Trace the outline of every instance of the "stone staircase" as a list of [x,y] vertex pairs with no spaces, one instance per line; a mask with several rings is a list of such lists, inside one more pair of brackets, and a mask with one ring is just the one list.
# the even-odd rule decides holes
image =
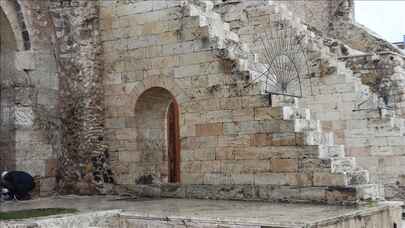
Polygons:
[[215,13],[213,10],[214,4],[210,1],[201,1],[198,0],[194,1],[189,1],[185,10],[185,16],[192,17],[199,21],[199,26],[205,37],[201,37],[208,39],[212,46],[210,47],[219,57],[233,62],[232,67],[232,72],[242,77],[240,79],[246,79],[249,75],[251,73],[248,68],[250,63],[248,57],[249,51],[246,46],[241,43],[239,39],[239,35],[231,31],[229,23],[223,22],[220,14]]
[[[309,148],[317,153],[317,157],[308,159],[304,156],[300,162],[299,172],[311,173],[312,179],[309,189],[324,188],[330,197],[325,200],[331,203],[346,203],[342,201],[358,202],[362,200],[375,200],[381,197],[377,185],[369,184],[369,175],[367,170],[357,169],[355,159],[351,157],[345,157],[344,146],[335,144],[333,133],[321,131],[320,121],[312,118],[310,110],[303,108],[295,100],[287,104],[281,101],[285,98],[280,98],[280,102],[273,107],[261,106],[255,108],[255,124],[261,127],[263,134],[271,135],[273,141],[265,146],[270,150],[281,149],[290,145],[304,151]],[[244,85],[251,83],[250,79],[254,77],[254,72],[249,70],[249,65],[257,63],[257,58],[252,57],[248,47],[241,42],[240,35],[230,30],[242,30],[243,26],[231,22],[232,26],[228,23],[224,23],[220,14],[213,11],[215,5],[209,1],[188,1],[185,7],[185,16],[195,19],[199,27],[199,34],[204,34],[201,38],[209,40],[211,49],[220,57],[231,62],[233,77],[238,86],[234,88],[243,96],[256,96],[262,100],[265,95],[260,81],[256,82],[247,89]],[[288,20],[294,27],[299,27],[310,37],[316,36],[304,28],[298,21]],[[267,11],[273,13],[280,13],[280,8],[274,5],[265,5]],[[322,51],[330,55],[328,48],[324,47]],[[259,10],[255,7],[248,10]],[[323,199],[313,201],[326,201]],[[239,130],[235,128],[235,134]]]
[[342,180],[341,184],[344,186],[351,186],[369,184],[369,175],[367,170],[363,170],[356,167],[355,157],[345,157],[344,146],[342,145],[336,145],[333,140],[334,137],[332,132],[324,133],[321,129],[321,125],[319,120],[311,119],[309,109],[284,106],[278,107],[268,107],[268,113],[272,113],[270,116],[278,118],[285,121],[294,121],[294,132],[298,133],[298,136],[302,137],[302,139],[298,141],[302,142],[302,146],[318,146],[319,154],[319,159],[329,162],[330,173],[341,176]]

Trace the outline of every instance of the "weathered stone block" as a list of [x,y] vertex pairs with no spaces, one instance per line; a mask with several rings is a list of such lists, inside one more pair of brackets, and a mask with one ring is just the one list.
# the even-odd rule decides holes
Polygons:
[[40,196],[44,197],[45,196],[49,196],[53,194],[55,190],[56,184],[56,179],[55,177],[51,177],[49,178],[41,178],[40,181],[40,185],[38,186],[40,190]]
[[232,108],[237,110],[235,110],[232,111],[232,120],[235,121],[245,121],[252,120],[254,116],[254,112],[253,109],[246,108],[244,109],[237,109],[237,106]]
[[355,188],[347,187],[337,187],[335,188],[331,187],[326,190],[326,202],[332,204],[334,204],[338,202],[345,202],[348,204],[352,204],[356,203],[357,199],[356,194],[356,190]]
[[224,134],[224,128],[223,123],[213,123],[209,124],[197,124],[196,127],[196,136],[219,136]]
[[221,161],[213,160],[209,161],[202,161],[201,164],[201,172],[204,173],[217,173],[221,171]]
[[228,160],[224,160],[226,161],[222,161],[222,166],[221,164],[222,169],[222,173],[233,174],[238,174],[243,172],[243,163],[240,161]]
[[106,119],[106,127],[109,128],[116,128],[121,129],[119,128],[124,128],[126,127],[125,125],[125,121],[127,121],[123,118],[109,118],[111,119]]
[[202,169],[201,165],[202,165],[200,161],[191,161],[187,162],[182,162],[181,164],[181,168],[182,172],[187,173],[201,173],[201,169]]
[[348,179],[346,175],[345,174],[341,174],[321,173],[314,173],[313,182],[314,186],[347,186],[348,184]]
[[334,158],[330,160],[332,160],[331,167],[331,171],[334,173],[344,173],[354,171],[356,163],[355,162],[355,158],[353,157],[349,157],[347,158]]
[[15,65],[17,70],[34,70],[36,65],[35,59],[34,56],[35,55],[34,52],[30,51],[18,51],[20,52],[16,52],[15,59]]
[[273,145],[273,138],[272,134],[255,134],[251,136],[250,145],[253,146],[268,146]]
[[218,139],[218,143],[221,147],[222,145],[224,146],[231,147],[249,146],[250,142],[250,136],[248,135],[234,135],[230,136],[219,136]]
[[299,199],[300,190],[301,189],[288,186],[273,186],[275,187],[271,190],[270,197],[271,195],[271,200],[275,201],[288,202],[293,202]]
[[58,163],[57,159],[47,159],[46,162],[46,177],[55,177],[57,172],[57,161]]
[[253,185],[254,183],[254,174],[231,174],[229,178],[229,182],[232,184],[241,185]]
[[275,159],[271,159],[271,168],[272,172],[297,172],[298,168],[298,163],[297,159],[281,159],[273,158]]
[[207,173],[209,174],[205,174],[204,177],[203,183],[206,185],[214,185],[229,184],[230,180],[228,175],[225,175],[221,173]]
[[17,107],[15,110],[15,123],[17,127],[27,128],[32,126],[34,118],[32,108],[30,107]]
[[185,198],[186,196],[186,188],[184,185],[174,184],[165,184],[161,185],[161,195],[162,197],[175,198]]
[[181,175],[181,183],[184,184],[203,184],[204,179],[204,175],[200,173],[188,173],[182,172]]
[[255,111],[255,119],[258,120],[265,120],[272,119],[287,120],[293,113],[293,109],[290,107],[259,107],[254,109]]
[[282,173],[262,173],[258,174],[255,174],[254,177],[254,181],[255,185],[278,185],[276,186],[284,185],[288,185],[289,181],[288,176]]
[[350,172],[349,177],[349,185],[355,186],[356,185],[361,185],[368,184],[370,180],[369,173],[367,170],[360,170],[362,171],[358,171]]
[[302,145],[300,146],[304,145],[304,134],[298,133],[292,133],[286,132],[288,133],[273,133],[272,136],[272,145],[277,146],[281,146],[298,145],[296,146]]
[[299,198],[305,201],[315,202],[320,203],[325,203],[326,201],[326,193],[325,188],[315,187],[307,187],[309,188],[304,188],[300,189],[299,196]]
[[199,149],[193,150],[183,150],[181,156],[182,161],[211,161],[215,160],[216,156],[216,152],[214,147],[212,147],[210,148]]
[[336,145],[332,146],[321,146],[320,153],[319,157],[324,159],[331,158],[341,158],[345,156],[345,147],[342,145]]
[[329,159],[307,158],[309,159],[303,159],[300,163],[300,165],[299,170],[302,172],[330,172],[331,170],[331,165],[332,161]]
[[218,147],[217,149],[216,147],[215,159],[218,160],[233,160],[235,159],[235,155],[234,152],[235,148],[233,147]]

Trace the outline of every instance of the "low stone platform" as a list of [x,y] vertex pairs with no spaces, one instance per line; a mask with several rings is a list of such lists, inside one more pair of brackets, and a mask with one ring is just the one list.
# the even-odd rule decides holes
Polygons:
[[64,196],[38,199],[27,202],[10,202],[2,203],[0,211],[7,211],[27,209],[56,207],[75,208],[80,210],[80,214],[52,216],[45,218],[18,221],[0,222],[0,228],[56,227],[55,228],[75,227],[79,228],[83,227],[121,228],[144,227],[234,227],[243,228],[247,227],[286,228],[336,228],[340,227],[351,228],[363,227],[368,228],[401,228],[401,203],[395,202],[383,202],[360,207],[352,207],[305,204],[288,204],[261,202],[224,201],[204,200],[168,199],[141,199],[121,198],[114,196],[81,197],[73,196]]

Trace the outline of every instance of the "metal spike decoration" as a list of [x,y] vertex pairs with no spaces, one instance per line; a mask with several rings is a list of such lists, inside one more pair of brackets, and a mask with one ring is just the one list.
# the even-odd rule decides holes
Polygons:
[[[251,47],[252,53],[252,58],[259,56],[258,62],[251,64],[251,69],[254,73],[252,77],[252,82],[260,81],[264,82],[264,90],[269,96],[274,95],[280,95],[301,98],[302,96],[302,79],[308,74],[309,70],[305,49],[302,47],[302,43],[304,36],[299,34],[292,28],[280,23],[274,24],[269,19],[269,24],[263,25],[259,28],[260,32],[256,36]],[[279,19],[278,22],[283,21]]]

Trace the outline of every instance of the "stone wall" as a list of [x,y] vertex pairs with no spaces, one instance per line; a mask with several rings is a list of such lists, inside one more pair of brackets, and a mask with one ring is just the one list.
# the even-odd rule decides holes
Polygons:
[[[373,181],[384,183],[386,187],[386,197],[391,198],[404,198],[402,165],[404,160],[403,153],[403,88],[405,76],[403,60],[404,58],[394,46],[365,27],[356,23],[352,16],[354,8],[352,3],[348,2],[344,4],[337,4],[331,14],[330,27],[326,30],[319,26],[319,23],[303,18],[306,22],[315,27],[326,35],[339,39],[335,46],[340,42],[361,52],[354,54],[337,52],[340,61],[345,62],[347,68],[353,71],[345,74],[352,74],[353,81],[359,81],[368,87],[361,89],[357,85],[353,90],[345,92],[341,91],[334,96],[341,97],[346,97],[347,104],[338,102],[339,99],[331,98],[322,98],[323,94],[330,97],[341,83],[342,88],[350,88],[354,83],[335,80],[333,76],[329,75],[320,80],[321,84],[315,81],[311,81],[317,92],[313,98],[309,107],[316,112],[317,118],[326,121],[323,126],[329,126],[336,134],[338,142],[345,144],[347,155],[355,157],[361,167],[367,167],[373,175]],[[325,15],[315,13],[312,18],[325,18]],[[289,3],[288,9],[296,9],[291,4],[298,3]],[[309,11],[304,7],[304,12]],[[310,1],[304,5],[311,4]]]
[[[363,197],[356,185],[367,183],[368,175],[365,171],[342,170],[340,164],[351,164],[351,158],[319,159],[322,148],[326,148],[326,154],[342,147],[331,144],[322,145],[315,137],[322,135],[318,121],[310,118],[307,110],[294,107],[269,107],[267,99],[262,92],[260,84],[248,84],[251,72],[247,68],[249,51],[240,43],[238,35],[230,31],[229,24],[223,23],[221,16],[213,11],[211,2],[123,1],[119,2],[103,2],[100,10],[104,58],[104,74],[106,109],[106,130],[112,165],[118,184],[149,195],[201,198],[228,199],[248,199],[327,202],[353,202]],[[181,165],[180,183],[168,183],[166,155],[167,149],[165,117],[171,99],[175,99],[180,111]]]
[[56,151],[59,145],[58,140],[57,94],[58,86],[54,55],[52,48],[52,32],[49,20],[43,2],[17,1],[0,1],[1,23],[1,45],[0,50],[1,60],[1,108],[2,112],[1,135],[7,138],[6,144],[9,149],[1,149],[1,158],[9,160],[5,163],[0,162],[0,169],[14,169],[27,171],[37,178],[39,189],[42,194],[48,194],[54,191],[55,177]]
[[[392,52],[379,52],[375,54],[350,54],[351,50],[344,54],[334,51],[337,55],[328,55],[319,49],[320,56],[315,56],[315,61],[319,57],[319,64],[314,64],[318,69],[313,69],[317,77],[310,79],[304,103],[314,111],[316,118],[321,119],[325,131],[334,131],[336,141],[345,145],[347,155],[355,157],[360,167],[367,168],[371,173],[373,182],[385,184],[387,198],[403,198],[402,182],[403,146],[403,126],[404,122],[402,118],[404,73],[403,60],[402,56]],[[323,44],[332,51],[341,47],[340,41],[332,41],[328,39],[320,39]],[[382,50],[386,50],[379,44],[365,42],[371,47]],[[352,30],[340,30],[339,34],[343,36],[350,34]],[[358,48],[362,51],[372,51],[365,48]],[[348,41],[347,45],[357,48]],[[336,59],[343,55],[347,56]],[[349,20],[344,23],[348,24]],[[389,42],[381,40],[385,43]]]
[[59,107],[61,126],[61,149],[58,155],[57,175],[59,192],[64,193],[91,194],[111,191],[112,174],[108,164],[109,154],[104,141],[104,91],[102,79],[102,50],[99,27],[99,1],[53,1],[51,7],[51,13],[56,32],[55,48],[57,60],[58,76],[60,80],[59,100]]
[[[303,47],[307,53],[308,63],[311,67],[309,73],[302,80],[304,98],[300,100],[300,105],[309,108],[316,119],[321,120],[321,125],[324,132],[333,132],[335,144],[344,144],[347,156],[355,156],[359,166],[370,171],[372,181],[376,183],[383,183],[387,186],[386,196],[390,197],[402,195],[400,188],[402,184],[403,144],[403,120],[401,116],[403,106],[402,102],[403,72],[402,57],[394,53],[389,53],[377,55],[352,55],[357,52],[339,41],[324,37],[318,32],[310,27],[305,26],[286,9],[278,10],[276,5],[258,3],[247,5],[240,3],[224,3],[217,5],[217,9],[230,24],[233,31],[239,33],[242,41],[251,47],[259,57],[264,55],[260,50],[260,45],[254,42],[265,26],[269,32],[278,24],[284,24],[284,28],[290,26],[294,27],[298,33],[306,37]],[[292,5],[305,2],[293,2]],[[392,106],[393,110],[386,110]]]
[[[1,92],[1,126],[0,130],[1,136],[1,149],[0,164],[3,169],[15,168],[15,135],[14,130],[12,124],[13,114],[13,107],[12,92],[10,86],[7,86],[2,83]],[[14,54],[16,50],[16,42],[13,36],[12,37],[13,32],[3,11],[0,11],[0,25],[3,30],[0,35],[0,66],[1,78],[2,82],[9,81],[12,77],[16,71],[15,67],[11,67],[14,65]]]
[[377,106],[372,107],[368,104],[363,105],[362,112],[375,112],[379,111],[382,115],[369,116],[361,121],[367,124],[367,130],[357,131],[353,131],[352,135],[358,139],[353,143],[353,150],[348,151],[357,157],[358,164],[364,167],[370,167],[370,171],[375,174],[376,181],[385,182],[386,192],[388,198],[404,199],[403,179],[404,173],[402,167],[405,160],[403,152],[404,148],[403,138],[404,132],[404,119],[403,88],[405,72],[403,65],[403,56],[391,52],[385,53],[354,56],[350,56],[342,58],[346,63],[348,67],[352,68],[356,77],[361,78],[363,83],[369,85],[371,89],[379,98],[379,102]]
[[337,22],[337,20],[341,21],[352,22],[354,14],[353,0],[322,1],[302,0],[289,1],[275,0],[272,1],[258,0],[245,1],[241,0],[215,0],[214,3],[217,7],[221,8],[222,12],[227,14],[224,18],[226,21],[230,21],[241,16],[246,8],[250,5],[252,6],[260,4],[267,4],[269,3],[286,7],[294,17],[300,18],[304,22],[321,32],[327,34],[334,29],[334,26]]
[[[284,6],[289,10],[291,14],[300,19],[314,29],[323,34],[340,40],[350,47],[366,52],[392,51],[398,53],[400,52],[396,47],[373,32],[371,30],[360,24],[356,23],[354,16],[355,16],[355,2],[351,0],[321,1],[304,0],[292,1],[283,1],[275,0],[271,3]],[[229,4],[229,1],[217,0],[217,4]],[[243,2],[239,0],[230,1],[231,4]],[[261,1],[251,1],[256,3]]]
[[[214,197],[252,199],[333,202],[341,200],[356,201],[360,198],[356,184],[368,184],[368,172],[354,168],[354,159],[344,157],[343,146],[334,143],[345,144],[347,154],[356,156],[364,151],[402,150],[403,120],[392,116],[380,120],[378,111],[366,114],[353,111],[353,107],[365,99],[375,99],[377,92],[361,84],[365,69],[355,70],[354,65],[366,65],[355,58],[337,59],[346,46],[318,35],[323,33],[340,38],[350,46],[365,51],[395,50],[385,46],[385,41],[358,46],[354,42],[364,31],[357,30],[353,22],[353,2],[348,0],[323,2],[317,1],[278,1],[269,8],[266,1],[137,1],[63,1],[15,1],[0,1],[0,60],[1,80],[0,169],[19,169],[31,172],[40,179],[40,191],[44,194],[52,192],[57,183],[59,192],[86,194],[111,192],[113,183],[134,189],[146,183],[158,186],[157,194],[197,198]],[[260,81],[252,83],[251,65],[263,60],[263,50],[259,50],[251,38],[261,31],[263,23],[280,24],[289,21],[301,32],[315,39],[305,40],[310,56],[312,78],[305,81],[304,100],[299,104],[291,104],[275,97],[274,108],[269,107]],[[169,106],[174,103],[178,106],[181,144],[180,183],[169,183],[167,114]],[[389,75],[391,79],[397,77],[396,88],[402,87],[403,63],[390,65],[395,73]],[[313,27],[306,27],[293,15],[298,15]],[[141,187],[153,196],[156,188]],[[279,4],[285,5],[286,11],[279,11]],[[340,49],[340,53],[333,53],[332,49]],[[312,108],[312,118],[306,107]],[[397,169],[387,163],[386,168]],[[260,58],[254,59],[253,51]],[[401,158],[395,160],[401,165]]]
[[327,34],[335,29],[335,24],[340,21],[352,22],[354,14],[354,4],[353,0],[320,1],[303,0],[293,1],[277,1],[277,0],[273,3],[285,5],[290,11],[294,15],[299,17],[308,24],[314,27],[318,30],[326,34]]

